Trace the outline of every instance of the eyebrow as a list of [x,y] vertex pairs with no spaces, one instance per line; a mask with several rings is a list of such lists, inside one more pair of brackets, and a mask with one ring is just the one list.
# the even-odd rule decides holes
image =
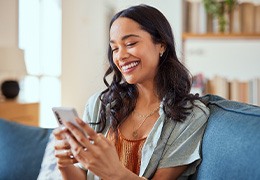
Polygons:
[[[136,37],[140,38],[140,36],[138,35],[132,34],[128,34],[130,35],[126,35],[121,38],[122,41],[127,39],[131,37]],[[110,39],[110,43],[115,43],[115,41],[111,40]]]

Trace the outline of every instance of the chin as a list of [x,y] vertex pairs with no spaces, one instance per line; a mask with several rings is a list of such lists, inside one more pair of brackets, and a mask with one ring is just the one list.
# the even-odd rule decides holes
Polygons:
[[135,82],[129,81],[125,81],[129,84],[137,84]]
[[126,82],[129,84],[136,84],[137,82],[132,79],[125,79],[125,83]]

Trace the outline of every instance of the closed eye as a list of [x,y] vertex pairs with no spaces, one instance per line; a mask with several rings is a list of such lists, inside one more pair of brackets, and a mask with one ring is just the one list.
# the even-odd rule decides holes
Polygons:
[[118,50],[118,48],[111,48],[112,52],[114,52]]
[[130,47],[135,45],[136,44],[138,43],[136,42],[132,42],[134,43],[127,43],[126,46]]

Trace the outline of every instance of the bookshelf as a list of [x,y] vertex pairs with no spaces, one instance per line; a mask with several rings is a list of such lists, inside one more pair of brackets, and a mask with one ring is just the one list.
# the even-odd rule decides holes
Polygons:
[[[187,1],[183,1],[183,26],[182,41],[183,55],[182,59],[184,64],[191,72],[194,77],[193,92],[197,92],[202,95],[207,93],[219,95],[225,98],[233,100],[252,104],[256,105],[260,105],[260,72],[258,67],[260,67],[260,50],[259,9],[260,5],[255,5],[254,13],[256,14],[253,24],[253,19],[249,20],[251,23],[245,26],[252,26],[248,29],[242,28],[245,21],[248,17],[244,17],[244,9],[242,12],[241,8],[236,8],[236,17],[232,19],[232,28],[230,23],[227,29],[225,32],[219,32],[216,21],[211,19],[211,23],[207,21],[208,16],[201,1],[195,0],[197,1],[188,0],[189,4],[187,7]],[[254,4],[243,4],[243,6],[251,6],[248,8],[252,8]],[[209,28],[209,24],[214,27]],[[192,5],[194,9],[190,9]]]
[[230,39],[260,39],[260,33],[258,34],[249,34],[243,33],[245,34],[239,33],[227,33],[229,34],[221,33],[206,33],[202,34],[190,33],[183,33],[182,36],[182,40],[185,41],[187,39],[197,38],[200,39],[217,39],[221,38]]
[[[210,6],[210,8],[206,9],[203,0],[182,0],[183,18],[183,23],[182,25],[184,33],[203,34],[211,33],[214,34],[224,33],[225,34],[235,34],[239,35],[248,34],[246,35],[255,34],[260,34],[260,1],[257,3],[251,2],[239,1],[235,2],[230,10],[229,7],[226,3],[223,7],[223,10],[220,11],[220,9],[214,11],[211,9],[216,9],[221,6]],[[219,1],[214,3],[222,4],[225,2]]]

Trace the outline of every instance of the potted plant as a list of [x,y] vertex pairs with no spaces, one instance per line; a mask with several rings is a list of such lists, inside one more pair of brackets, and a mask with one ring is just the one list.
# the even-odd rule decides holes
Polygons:
[[232,21],[232,12],[237,3],[237,0],[203,0],[203,3],[208,16],[214,18],[215,16],[218,20],[218,29],[221,33],[225,32],[227,24],[227,21],[225,17],[225,13],[228,13],[229,19],[229,21]]

